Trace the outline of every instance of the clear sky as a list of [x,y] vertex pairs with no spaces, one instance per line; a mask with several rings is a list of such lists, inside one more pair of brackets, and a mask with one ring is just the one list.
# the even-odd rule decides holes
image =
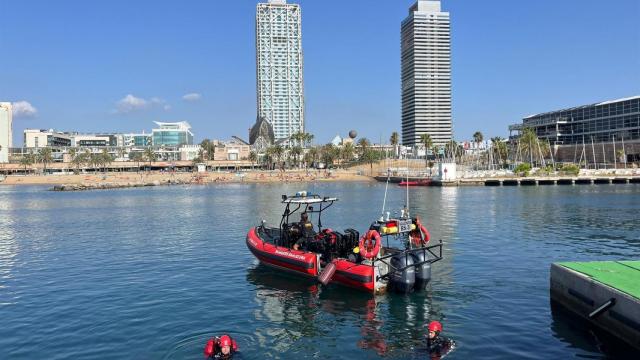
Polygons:
[[[189,121],[198,141],[204,138],[229,139],[233,134],[245,138],[256,117],[254,23],[256,0],[98,0],[0,0],[0,101],[22,102],[14,120],[14,142],[21,145],[23,128],[52,128],[65,131],[98,132],[127,132],[150,131],[154,121]],[[443,9],[451,13],[452,31],[453,121],[456,140],[468,139],[478,129],[487,137],[508,135],[507,126],[530,114],[640,94],[640,0],[442,0]],[[400,22],[407,16],[412,0],[300,0],[303,17],[303,41],[307,131],[315,134],[317,143],[325,143],[338,133],[344,136],[352,128],[375,142],[388,140],[391,131],[400,131]]]

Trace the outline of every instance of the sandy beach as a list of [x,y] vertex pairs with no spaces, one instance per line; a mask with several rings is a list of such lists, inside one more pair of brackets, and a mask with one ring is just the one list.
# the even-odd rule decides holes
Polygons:
[[354,171],[341,171],[333,170],[329,172],[321,171],[255,171],[234,173],[230,172],[209,172],[203,173],[159,172],[121,173],[106,173],[52,175],[10,175],[5,178],[0,185],[84,185],[90,187],[103,184],[122,186],[153,183],[157,184],[178,183],[206,184],[221,183],[264,183],[279,182],[344,181],[374,181],[370,176],[359,175]]

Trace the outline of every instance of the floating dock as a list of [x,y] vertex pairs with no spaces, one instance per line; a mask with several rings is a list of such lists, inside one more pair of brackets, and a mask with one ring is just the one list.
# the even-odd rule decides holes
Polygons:
[[603,262],[567,262],[555,263],[551,265],[550,280],[550,293],[553,300],[592,323],[628,343],[635,348],[640,350],[640,261],[607,261]]
[[[413,177],[391,176],[388,180],[392,183],[399,183],[402,181],[419,181],[430,180],[430,186],[534,186],[557,185],[574,185],[615,184],[627,184],[632,183],[636,184],[640,183],[640,176],[635,175],[633,176],[592,176],[570,177],[521,177],[499,178],[460,178],[453,180],[440,180],[422,177]],[[378,181],[383,182],[387,182],[387,176],[373,176]]]

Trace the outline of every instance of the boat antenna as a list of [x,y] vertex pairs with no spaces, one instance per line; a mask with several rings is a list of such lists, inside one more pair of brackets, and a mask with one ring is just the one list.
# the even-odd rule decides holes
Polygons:
[[381,214],[381,218],[384,219],[384,214],[386,205],[386,201],[388,189],[388,184],[389,186],[391,171],[389,167],[387,170],[387,178],[385,187],[385,191],[383,201]]
[[407,156],[407,163],[406,182],[406,200],[405,211],[405,215],[408,219],[409,215],[409,160]]

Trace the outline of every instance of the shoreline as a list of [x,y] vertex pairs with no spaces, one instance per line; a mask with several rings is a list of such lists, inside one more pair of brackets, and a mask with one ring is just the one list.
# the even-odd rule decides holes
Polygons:
[[85,190],[96,189],[167,185],[193,184],[256,183],[290,183],[313,182],[371,182],[375,181],[372,177],[360,175],[352,171],[339,171],[335,170],[330,172],[318,171],[289,171],[285,172],[275,171],[258,171],[234,173],[228,172],[186,173],[154,172],[126,173],[45,175],[10,175],[0,182],[0,186],[7,185],[35,185],[58,186],[81,187]]

